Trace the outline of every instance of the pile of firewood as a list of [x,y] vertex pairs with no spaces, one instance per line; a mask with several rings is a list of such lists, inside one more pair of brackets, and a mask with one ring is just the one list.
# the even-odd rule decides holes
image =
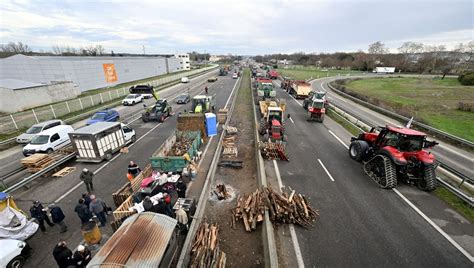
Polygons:
[[281,194],[274,192],[272,188],[266,187],[265,191],[270,203],[269,209],[270,215],[270,219],[275,222],[284,223],[288,223],[297,224],[301,226],[306,227],[312,225],[313,223],[319,215],[318,211],[314,210],[310,205],[307,199],[301,194],[297,194],[294,190],[289,194],[285,192]]
[[231,223],[231,227],[235,229],[235,225],[237,220],[241,219],[247,232],[251,232],[251,231],[256,229],[258,222],[262,222],[264,217],[265,209],[265,204],[264,200],[265,196],[265,193],[257,189],[255,192],[249,195],[239,196],[236,207],[232,209]]
[[230,197],[231,196],[227,191],[226,186],[223,184],[217,184],[216,187],[217,188],[213,191],[215,195],[216,195],[218,200],[224,200]]
[[284,145],[280,143],[270,142],[260,142],[260,152],[262,156],[264,159],[273,160],[278,160],[289,161],[289,158],[287,154],[286,155],[285,147]]
[[226,263],[226,256],[225,252],[221,251],[220,248],[218,238],[218,228],[217,224],[208,224],[207,222],[203,222],[199,227],[193,242],[191,254],[190,268],[221,268],[225,267]]
[[178,137],[176,141],[173,145],[168,155],[171,156],[181,156],[185,154],[191,146],[193,141],[192,139],[184,137]]

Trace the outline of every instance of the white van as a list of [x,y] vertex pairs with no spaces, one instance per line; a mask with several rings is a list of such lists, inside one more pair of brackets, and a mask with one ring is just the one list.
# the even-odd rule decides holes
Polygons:
[[181,79],[181,83],[188,83],[190,81],[188,77],[182,77]]
[[75,130],[69,125],[61,125],[49,129],[44,131],[40,134],[33,137],[32,141],[23,148],[23,155],[28,156],[37,153],[50,153],[65,146],[70,144],[70,139],[68,134]]
[[24,133],[20,135],[16,138],[16,142],[18,143],[22,143],[26,144],[30,142],[34,136],[40,134],[41,132],[56,126],[64,124],[65,123],[61,120],[50,120],[36,124],[32,126]]

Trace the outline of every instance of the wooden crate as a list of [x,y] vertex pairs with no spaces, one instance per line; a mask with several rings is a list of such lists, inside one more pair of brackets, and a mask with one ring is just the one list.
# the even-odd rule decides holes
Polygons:
[[131,186],[130,182],[128,182],[124,185],[118,190],[112,194],[113,200],[116,207],[119,207],[127,198],[131,196],[133,192]]
[[115,221],[119,221],[123,220],[132,215],[136,213],[128,209],[134,205],[133,200],[133,196],[129,196],[113,213],[114,219]]

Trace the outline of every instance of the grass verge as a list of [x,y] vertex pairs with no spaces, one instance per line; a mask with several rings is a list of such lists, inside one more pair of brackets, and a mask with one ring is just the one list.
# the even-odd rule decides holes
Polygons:
[[286,69],[280,68],[277,70],[283,75],[281,76],[286,76],[290,77],[294,79],[301,80],[315,79],[320,78],[334,76],[338,76],[357,75],[363,73],[359,71],[345,70],[333,70],[331,69],[325,70],[312,67],[302,67],[298,66],[298,67]]
[[435,195],[442,200],[448,204],[461,214],[472,223],[473,221],[474,223],[474,209],[467,204],[462,200],[445,188],[443,187],[438,187],[434,192]]
[[344,127],[347,130],[352,134],[355,136],[357,136],[361,133],[360,129],[359,129],[340,115],[331,109],[327,109],[327,115],[337,123]]

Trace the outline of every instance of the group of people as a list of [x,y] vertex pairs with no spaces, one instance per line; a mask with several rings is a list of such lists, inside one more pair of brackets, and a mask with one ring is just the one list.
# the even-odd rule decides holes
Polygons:
[[91,252],[87,247],[83,245],[79,245],[74,253],[67,247],[66,241],[60,241],[55,247],[53,251],[53,256],[57,263],[60,268],[75,267],[81,268],[86,266],[90,261],[92,257]]
[[84,193],[76,205],[74,210],[77,214],[81,221],[81,225],[91,220],[91,218],[95,215],[99,221],[101,225],[99,226],[104,227],[107,222],[107,206],[103,200],[97,197],[93,194],[89,195],[88,193]]
[[57,206],[57,205],[53,203],[47,206],[49,210],[51,217],[51,221],[48,214],[48,210],[44,208],[40,201],[34,201],[32,206],[30,210],[31,217],[36,219],[38,223],[40,229],[43,233],[46,232],[45,222],[51,227],[56,224],[60,226],[60,232],[62,233],[66,232],[68,228],[64,222],[65,216],[61,208]]

